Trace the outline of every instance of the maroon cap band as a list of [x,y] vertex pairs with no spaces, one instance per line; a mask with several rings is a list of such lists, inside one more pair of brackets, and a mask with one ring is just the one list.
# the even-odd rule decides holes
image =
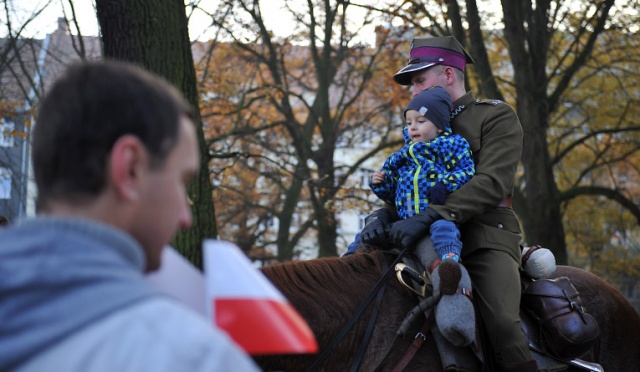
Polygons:
[[441,64],[454,67],[463,71],[465,70],[466,62],[465,56],[448,49],[433,47],[417,47],[410,50],[410,59],[409,64],[424,62],[429,62]]

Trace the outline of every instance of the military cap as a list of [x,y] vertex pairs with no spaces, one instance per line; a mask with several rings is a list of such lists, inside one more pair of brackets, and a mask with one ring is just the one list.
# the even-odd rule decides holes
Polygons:
[[474,63],[473,59],[456,39],[452,36],[446,36],[442,37],[414,37],[411,42],[409,64],[396,73],[393,78],[399,85],[411,85],[410,78],[412,72],[419,71],[433,66],[437,64],[441,64],[457,68],[463,72],[467,63]]

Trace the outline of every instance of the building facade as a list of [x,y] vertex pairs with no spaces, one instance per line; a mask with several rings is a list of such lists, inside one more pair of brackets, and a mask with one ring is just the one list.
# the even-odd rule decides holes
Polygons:
[[35,199],[37,191],[33,179],[30,163],[30,139],[31,127],[36,123],[33,109],[55,79],[69,64],[82,59],[100,59],[102,54],[99,37],[81,37],[70,35],[65,19],[61,18],[58,23],[58,28],[42,40],[34,39],[11,38],[0,39],[0,53],[6,57],[0,64],[0,214],[12,221],[35,214]]

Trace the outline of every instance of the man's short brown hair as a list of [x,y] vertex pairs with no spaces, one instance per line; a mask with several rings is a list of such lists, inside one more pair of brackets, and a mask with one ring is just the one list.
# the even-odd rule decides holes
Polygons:
[[41,208],[49,200],[57,198],[74,198],[98,195],[106,185],[106,172],[107,160],[113,145],[123,135],[134,135],[144,144],[151,158],[152,166],[160,166],[177,141],[180,116],[193,117],[192,108],[168,82],[133,65],[115,61],[81,62],[72,66],[57,80],[42,102],[33,132],[33,165],[38,194],[37,207]]

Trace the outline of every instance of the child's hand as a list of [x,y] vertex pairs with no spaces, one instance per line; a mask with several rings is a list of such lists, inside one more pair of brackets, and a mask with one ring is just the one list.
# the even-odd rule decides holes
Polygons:
[[376,171],[372,176],[372,184],[378,184],[383,182],[385,177],[385,173],[381,171]]

